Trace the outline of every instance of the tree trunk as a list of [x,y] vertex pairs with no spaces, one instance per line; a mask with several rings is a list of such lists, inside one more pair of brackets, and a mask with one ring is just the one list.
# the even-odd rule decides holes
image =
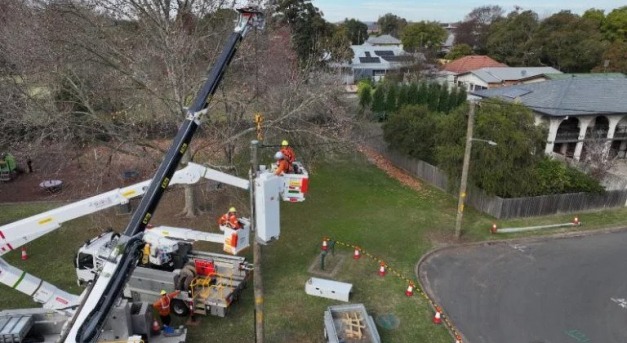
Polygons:
[[[181,215],[187,218],[195,218],[198,214],[196,191],[193,184],[184,184],[184,208]],[[181,164],[185,165],[191,161],[191,152],[189,148],[182,157]]]

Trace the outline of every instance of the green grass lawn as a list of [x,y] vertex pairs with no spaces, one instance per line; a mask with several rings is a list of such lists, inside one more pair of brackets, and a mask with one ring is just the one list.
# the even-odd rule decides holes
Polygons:
[[[405,187],[368,163],[359,155],[353,155],[347,161],[318,166],[311,178],[311,190],[306,203],[281,204],[282,231],[280,240],[263,248],[263,273],[265,293],[265,336],[267,342],[322,342],[323,312],[326,307],[340,302],[307,295],[304,291],[305,282],[311,276],[308,269],[320,252],[321,239],[326,236],[338,241],[357,245],[383,260],[406,277],[413,279],[415,265],[422,255],[436,246],[451,243],[455,217],[456,200],[451,196],[428,186],[417,192]],[[377,328],[384,342],[450,342],[451,338],[445,328],[431,323],[433,314],[426,300],[418,294],[410,298],[405,296],[406,282],[390,273],[384,278],[377,275],[378,264],[365,256],[358,260],[351,259],[352,250],[336,246],[336,254],[347,254],[334,280],[353,283],[352,302],[364,304],[373,317],[393,313],[400,321],[396,329]],[[18,252],[5,256],[9,262],[71,292],[78,293],[71,259],[77,247],[87,238],[94,236],[104,225],[105,216],[77,220],[29,245],[30,260],[21,262]],[[204,317],[200,326],[190,328],[188,342],[205,342],[220,337],[220,342],[252,342],[254,335],[253,292],[249,286],[226,318]],[[494,220],[468,208],[464,217],[464,242],[534,235],[539,233],[528,233],[524,235],[489,235],[489,229]],[[621,225],[627,213],[627,209],[580,214],[584,229]],[[8,205],[0,207],[0,222],[4,223],[45,210],[45,205]],[[5,286],[0,286],[0,308],[36,306],[29,297],[21,295]],[[572,220],[573,214],[529,219],[497,222],[500,227],[548,224]]]

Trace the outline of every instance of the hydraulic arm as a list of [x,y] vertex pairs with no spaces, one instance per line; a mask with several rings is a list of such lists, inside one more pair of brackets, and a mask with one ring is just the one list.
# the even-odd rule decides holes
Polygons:
[[[143,195],[150,184],[150,179],[125,187],[116,189],[72,203],[14,222],[0,226],[0,256],[18,248],[61,227],[65,222],[110,208],[118,205],[127,203],[132,199]],[[79,303],[79,297],[68,293],[36,277],[10,265],[0,257],[0,282],[32,297],[35,301],[43,304],[44,308],[62,311],[69,315],[73,314]],[[203,178],[216,181],[243,189],[249,189],[249,181],[190,162],[186,167],[175,172],[169,185],[180,184],[194,184]]]

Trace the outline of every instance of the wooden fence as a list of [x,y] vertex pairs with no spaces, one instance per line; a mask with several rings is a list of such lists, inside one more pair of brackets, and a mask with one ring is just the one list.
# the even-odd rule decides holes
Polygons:
[[[627,203],[627,190],[611,190],[602,194],[584,193],[575,193],[516,198],[504,198],[488,195],[480,189],[469,186],[467,193],[467,204],[472,206],[478,210],[499,219],[515,218],[548,215],[560,213],[573,213],[588,210],[625,207]],[[438,168],[423,161],[411,158],[390,150],[373,147],[381,153],[395,165],[428,183],[440,189],[457,195],[457,190],[450,187],[447,175]]]

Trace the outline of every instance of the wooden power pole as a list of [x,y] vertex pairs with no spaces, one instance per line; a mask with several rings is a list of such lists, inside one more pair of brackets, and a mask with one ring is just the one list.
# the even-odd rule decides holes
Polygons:
[[459,194],[456,220],[455,227],[455,236],[458,240],[461,237],[462,221],[466,195],[467,183],[471,150],[473,131],[475,110],[475,102],[470,100],[469,107],[470,105],[469,111],[467,129],[466,142],[463,163]]
[[255,198],[254,194],[255,190],[255,178],[257,175],[259,169],[258,156],[258,149],[259,141],[253,140],[251,143],[251,161],[250,184],[250,197],[251,219],[251,230],[253,233],[253,264],[254,268],[253,275],[255,310],[255,343],[264,343],[264,327],[263,304],[264,300],[263,293],[263,288],[261,262],[261,244],[257,241],[256,220]]

